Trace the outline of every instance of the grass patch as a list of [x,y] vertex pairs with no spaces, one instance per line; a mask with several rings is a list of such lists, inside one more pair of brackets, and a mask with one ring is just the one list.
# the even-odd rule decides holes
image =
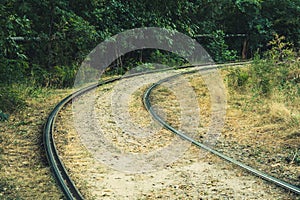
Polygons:
[[46,98],[53,93],[53,90],[48,88],[42,88],[44,87],[30,85],[23,83],[15,83],[17,84],[4,85],[0,85],[0,122],[3,121],[9,120],[9,116],[14,113],[18,112],[25,109],[28,105],[28,99],[33,99]]
[[[10,181],[5,177],[1,177],[0,182],[0,199],[7,200],[17,199],[21,199],[19,195],[16,191],[16,186],[12,184],[12,181]],[[3,167],[2,161],[4,161],[3,158],[4,151],[3,148],[2,149],[0,145],[0,170],[1,172]],[[3,142],[3,138],[1,134],[0,135],[0,144]]]
[[[9,120],[0,122],[0,162],[1,160],[0,181],[0,199],[61,199],[62,195],[56,183],[53,178],[46,160],[45,153],[42,144],[42,132],[44,124],[48,114],[59,101],[70,92],[69,90],[46,89],[24,85],[11,85],[6,94],[12,99],[7,99],[5,108],[6,112],[10,112]],[[12,108],[6,107],[11,105]],[[17,106],[13,107],[15,103]]]
[[[300,112],[300,103],[299,82],[294,78],[290,78],[289,74],[293,74],[296,69],[299,69],[299,63],[287,60],[279,61],[267,59],[263,60],[257,60],[252,64],[247,67],[239,69],[234,68],[222,71],[227,84],[228,95],[228,99],[227,119],[223,134],[226,138],[225,143],[233,143],[233,141],[237,143],[236,147],[240,153],[235,153],[228,151],[228,153],[248,164],[254,167],[259,168],[274,176],[285,180],[295,185],[299,185],[299,164],[300,136],[291,137],[295,132],[299,131]],[[262,148],[262,152],[259,155],[253,154],[257,148]],[[247,146],[243,148],[239,147],[241,145]],[[282,170],[286,171],[284,176]]]
[[20,195],[19,193],[18,195],[18,188],[13,184],[13,180],[6,179],[2,179],[0,182],[0,199],[5,200],[20,200],[22,199]]

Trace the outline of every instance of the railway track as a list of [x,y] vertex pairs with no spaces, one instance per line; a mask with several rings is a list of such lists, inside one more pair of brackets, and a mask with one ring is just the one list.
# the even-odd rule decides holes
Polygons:
[[161,84],[170,80],[171,79],[175,78],[179,75],[175,75],[175,76],[168,77],[154,84],[146,90],[143,97],[143,101],[146,108],[151,114],[153,118],[157,121],[167,129],[171,131],[175,134],[181,137],[181,138],[190,142],[198,147],[210,152],[211,153],[218,156],[223,159],[238,166],[259,177],[277,185],[284,188],[289,190],[297,194],[300,194],[300,188],[299,188],[284,181],[276,178],[265,173],[261,171],[255,169],[250,166],[246,165],[245,164],[225,155],[215,150],[204,144],[199,142],[192,138],[188,136],[184,133],[176,129],[170,125],[159,116],[152,108],[150,98],[151,92],[157,87]]
[[[52,171],[55,178],[62,191],[67,199],[84,199],[82,195],[75,185],[71,178],[69,176],[67,170],[64,166],[63,162],[59,157],[58,153],[53,136],[55,120],[60,110],[74,99],[102,85],[108,84],[124,78],[129,78],[142,75],[148,73],[154,73],[169,70],[174,68],[166,68],[168,69],[150,71],[150,72],[137,73],[125,76],[122,76],[98,83],[92,85],[82,89],[70,95],[65,98],[58,104],[49,115],[44,128],[43,135],[44,146],[46,153],[47,158]],[[143,99],[144,104],[146,108],[151,114],[155,120],[156,120],[160,123],[167,129],[178,135],[182,138],[190,142],[198,147],[206,150],[222,158],[227,161],[239,166],[244,169],[266,180],[295,193],[300,195],[300,188],[266,174],[242,163],[231,158],[203,144],[198,142],[181,132],[172,127],[168,123],[161,119],[159,115],[151,108],[151,102],[149,98],[151,93],[154,88],[158,87],[161,83],[166,82],[179,76],[185,74],[194,72],[199,71],[199,69],[193,70],[176,74],[176,75],[163,79],[149,87],[145,93]],[[248,64],[244,62],[242,63],[234,63],[214,65],[202,65],[200,69],[201,70],[206,70],[220,68],[229,66]],[[194,66],[183,66],[181,68],[196,67]]]

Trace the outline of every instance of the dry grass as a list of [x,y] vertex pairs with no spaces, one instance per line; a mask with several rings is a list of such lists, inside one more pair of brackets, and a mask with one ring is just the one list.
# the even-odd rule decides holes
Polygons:
[[291,119],[291,111],[282,103],[274,102],[274,103],[272,102],[269,107],[270,111],[269,112],[270,116],[270,120],[274,122],[275,123],[279,121],[285,122],[286,123],[290,121]]
[[[253,95],[240,91],[235,91],[227,87],[227,111],[225,124],[221,135],[218,139],[215,148],[220,151],[258,169],[260,169],[276,177],[280,178],[299,186],[300,167],[295,158],[299,149],[300,140],[298,132],[298,125],[294,118],[298,115],[299,104],[285,101],[284,95],[277,93],[269,98],[253,98]],[[59,132],[68,129],[67,134],[61,134],[65,139],[61,140],[68,144],[62,148],[63,158],[71,172],[72,177],[88,198],[94,196],[89,193],[93,187],[83,180],[83,177],[91,175],[97,177],[97,172],[101,178],[106,173],[102,165],[94,167],[98,170],[86,168],[92,161],[91,156],[81,152],[86,152],[85,147],[80,147],[78,137],[74,132],[69,130],[70,126],[64,122]],[[196,75],[186,75],[197,96],[200,109],[201,123],[198,135],[200,140],[205,136],[206,128],[210,123],[210,109],[211,105],[209,92],[200,76]],[[175,127],[179,125],[178,111],[179,107],[173,92],[162,86],[156,89],[153,93],[152,100],[153,105],[160,107],[162,114],[167,121]],[[141,88],[133,93],[129,102],[128,101],[130,115],[133,121],[141,127],[145,127],[152,119],[143,107],[141,98],[145,88]],[[157,139],[161,140],[161,137],[152,137],[152,141],[146,141],[146,146],[140,147],[144,142],[139,141],[135,143],[130,143],[129,147],[117,146],[125,151],[134,152],[147,152],[150,146],[155,145]],[[165,138],[173,137],[166,132],[159,132],[159,134],[163,134]],[[223,70],[222,74],[225,80],[227,72]],[[96,194],[101,196],[101,191]]]
[[0,190],[0,199],[15,199],[19,197],[23,199],[61,199],[63,196],[53,178],[48,165],[42,143],[42,130],[48,114],[59,101],[71,91],[64,90],[49,90],[46,94],[40,95],[33,99],[27,99],[28,106],[23,110],[17,113],[11,114],[9,121],[0,123],[1,137],[0,149],[4,149],[1,156],[1,167],[0,176],[1,184],[5,183],[4,187],[8,187]]
[[[236,90],[227,86],[228,93],[227,100],[227,118],[220,142],[229,148],[224,148],[220,145],[221,149],[236,158],[254,167],[262,170],[274,176],[296,185],[300,186],[300,169],[299,154],[300,150],[299,123],[300,97],[296,95],[293,99],[285,91],[281,91],[274,89],[269,97],[254,97],[254,93]],[[227,72],[225,69],[222,73],[225,79]]]
[[[255,97],[248,93],[227,88],[227,111],[225,124],[221,135],[215,148],[249,165],[267,172],[276,177],[281,178],[296,185],[300,185],[300,135],[299,131],[300,115],[300,98],[296,96],[293,101],[287,100],[286,95],[280,91],[275,92],[268,98]],[[59,199],[63,197],[52,176],[45,157],[42,144],[42,128],[47,116],[56,103],[70,92],[66,90],[55,90],[44,96],[38,97],[27,102],[29,106],[22,111],[11,116],[9,121],[0,123],[1,137],[0,149],[4,149],[1,156],[0,186],[5,186],[0,191],[0,199],[15,199],[19,197],[26,199]],[[96,186],[91,184],[95,180],[103,180],[106,168],[94,160],[81,143],[80,139],[69,120],[70,108],[66,107],[66,112],[61,112],[57,122],[55,137],[60,154],[72,177],[79,188],[88,199],[95,199],[95,193],[91,192]],[[210,123],[210,99],[209,92],[200,76],[186,76],[194,90],[198,99],[200,109],[201,123],[198,135],[200,140],[205,134],[205,129]],[[161,87],[154,91],[152,102],[161,108],[164,117],[174,126],[179,126],[178,103],[171,90]],[[140,98],[146,88],[141,88],[133,94],[129,104],[129,111],[133,120],[142,127],[151,121],[151,117],[144,109]],[[140,144],[130,145],[134,153],[148,150],[140,148]],[[172,138],[172,134],[167,132],[159,132],[164,134],[164,138]],[[148,145],[155,145],[155,138],[160,140],[162,137],[156,136]],[[101,194],[106,195],[106,191],[98,191],[97,195]],[[224,79],[228,71],[221,71]]]
[[148,112],[144,109],[143,102],[142,98],[144,93],[148,86],[146,86],[141,88],[140,88],[132,94],[128,103],[129,111],[130,116],[133,122],[138,124],[142,127],[145,127],[151,123],[152,123],[152,119]]
[[[86,177],[92,178],[99,178],[96,174],[101,175],[101,166],[99,166],[97,171],[97,164],[94,159],[87,150],[82,144],[73,124],[71,118],[72,120],[72,110],[71,106],[67,106],[62,112],[60,112],[56,122],[56,128],[54,134],[55,141],[59,154],[62,159],[65,166],[68,170],[70,176],[76,185],[79,190],[86,199],[94,199],[94,196],[89,192],[94,187],[86,182]],[[94,169],[89,167],[94,166]]]

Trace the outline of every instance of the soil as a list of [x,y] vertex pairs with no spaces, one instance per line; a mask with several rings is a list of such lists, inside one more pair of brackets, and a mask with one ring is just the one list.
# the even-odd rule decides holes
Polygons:
[[[229,163],[190,144],[184,142],[176,136],[163,128],[153,120],[143,106],[142,97],[144,90],[152,83],[171,74],[163,73],[155,77],[147,75],[117,82],[99,87],[95,92],[89,93],[77,99],[72,106],[68,105],[60,114],[57,120],[55,130],[55,139],[60,155],[70,174],[79,189],[87,199],[295,199],[299,198],[294,194],[265,181]],[[296,185],[300,185],[299,177],[300,171],[299,164],[294,161],[291,152],[299,150],[299,135],[295,134],[298,129],[297,126],[281,122],[276,123],[267,119],[267,113],[254,111],[243,107],[247,95],[240,96],[227,91],[227,109],[226,113],[220,134],[212,136],[208,128],[213,120],[210,113],[214,101],[199,74],[184,76],[188,84],[183,83],[174,87],[170,84],[162,85],[156,89],[151,97],[151,101],[159,115],[170,124],[183,132],[190,131],[191,136],[201,142],[207,142],[215,149],[256,168]],[[185,106],[191,106],[192,113],[183,113]],[[181,102],[180,97],[192,97],[192,101]],[[194,120],[198,121],[193,112],[201,116],[201,122],[195,125]],[[260,111],[264,110],[264,104],[259,104],[262,108],[254,108]],[[193,88],[194,93],[188,93],[189,88]],[[181,118],[189,114],[191,118]],[[198,103],[199,109],[193,107]],[[181,96],[178,91],[184,92]]]
[[72,91],[69,90],[45,90],[37,94],[36,98],[28,99],[26,108],[11,115],[8,121],[0,123],[0,150],[4,150],[0,154],[0,188],[0,199],[63,199],[63,195],[54,179],[49,166],[47,160],[43,145],[42,134],[43,127],[48,115],[56,104],[64,97]]

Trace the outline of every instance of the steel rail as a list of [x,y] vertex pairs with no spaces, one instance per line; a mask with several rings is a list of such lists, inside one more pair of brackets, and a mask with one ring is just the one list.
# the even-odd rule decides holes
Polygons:
[[[102,85],[108,84],[121,79],[129,78],[146,74],[152,73],[156,73],[171,70],[176,68],[171,67],[167,68],[138,73],[131,74],[114,78],[108,80],[93,84],[89,86],[79,90],[69,95],[59,102],[51,112],[48,117],[43,130],[43,143],[47,159],[50,167],[55,178],[63,193],[67,199],[76,199],[80,200],[84,199],[82,195],[72,180],[69,176],[68,172],[58,154],[58,151],[56,147],[53,135],[55,123],[56,118],[60,110],[74,99]],[[204,64],[196,65],[180,66],[175,69],[191,68],[196,67],[203,66],[203,70],[206,68],[213,68],[229,66],[242,65],[248,64],[252,62],[241,62],[237,63],[230,63],[211,65],[213,64]]]
[[54,126],[55,121],[58,114],[61,109],[74,98],[80,95],[97,87],[97,84],[93,85],[78,91],[68,96],[58,103],[49,116],[44,127],[43,136],[44,147],[48,161],[53,173],[55,178],[61,189],[67,199],[76,199],[80,200],[84,199],[82,195],[77,188],[69,176],[66,169],[63,164],[63,163],[59,157],[57,149],[53,138]]
[[[194,70],[190,72],[185,72],[168,77],[161,80],[156,83],[155,83],[146,90],[143,96],[143,102],[145,107],[155,120],[159,122],[161,124],[167,129],[179,136],[183,139],[188,141],[200,148],[212,153],[212,154],[216,155],[225,160],[236,165],[257,176],[261,178],[277,185],[288,190],[300,195],[300,188],[296,186],[265,173],[254,168],[234,159],[219,152],[202,143],[199,142],[188,136],[184,133],[176,129],[170,125],[159,116],[152,108],[150,99],[150,95],[153,90],[154,89],[164,82],[166,82],[181,75],[189,73],[192,73],[198,70]],[[201,70],[209,70],[213,68],[206,67],[199,70]],[[216,68],[221,67],[218,65],[216,65]]]

